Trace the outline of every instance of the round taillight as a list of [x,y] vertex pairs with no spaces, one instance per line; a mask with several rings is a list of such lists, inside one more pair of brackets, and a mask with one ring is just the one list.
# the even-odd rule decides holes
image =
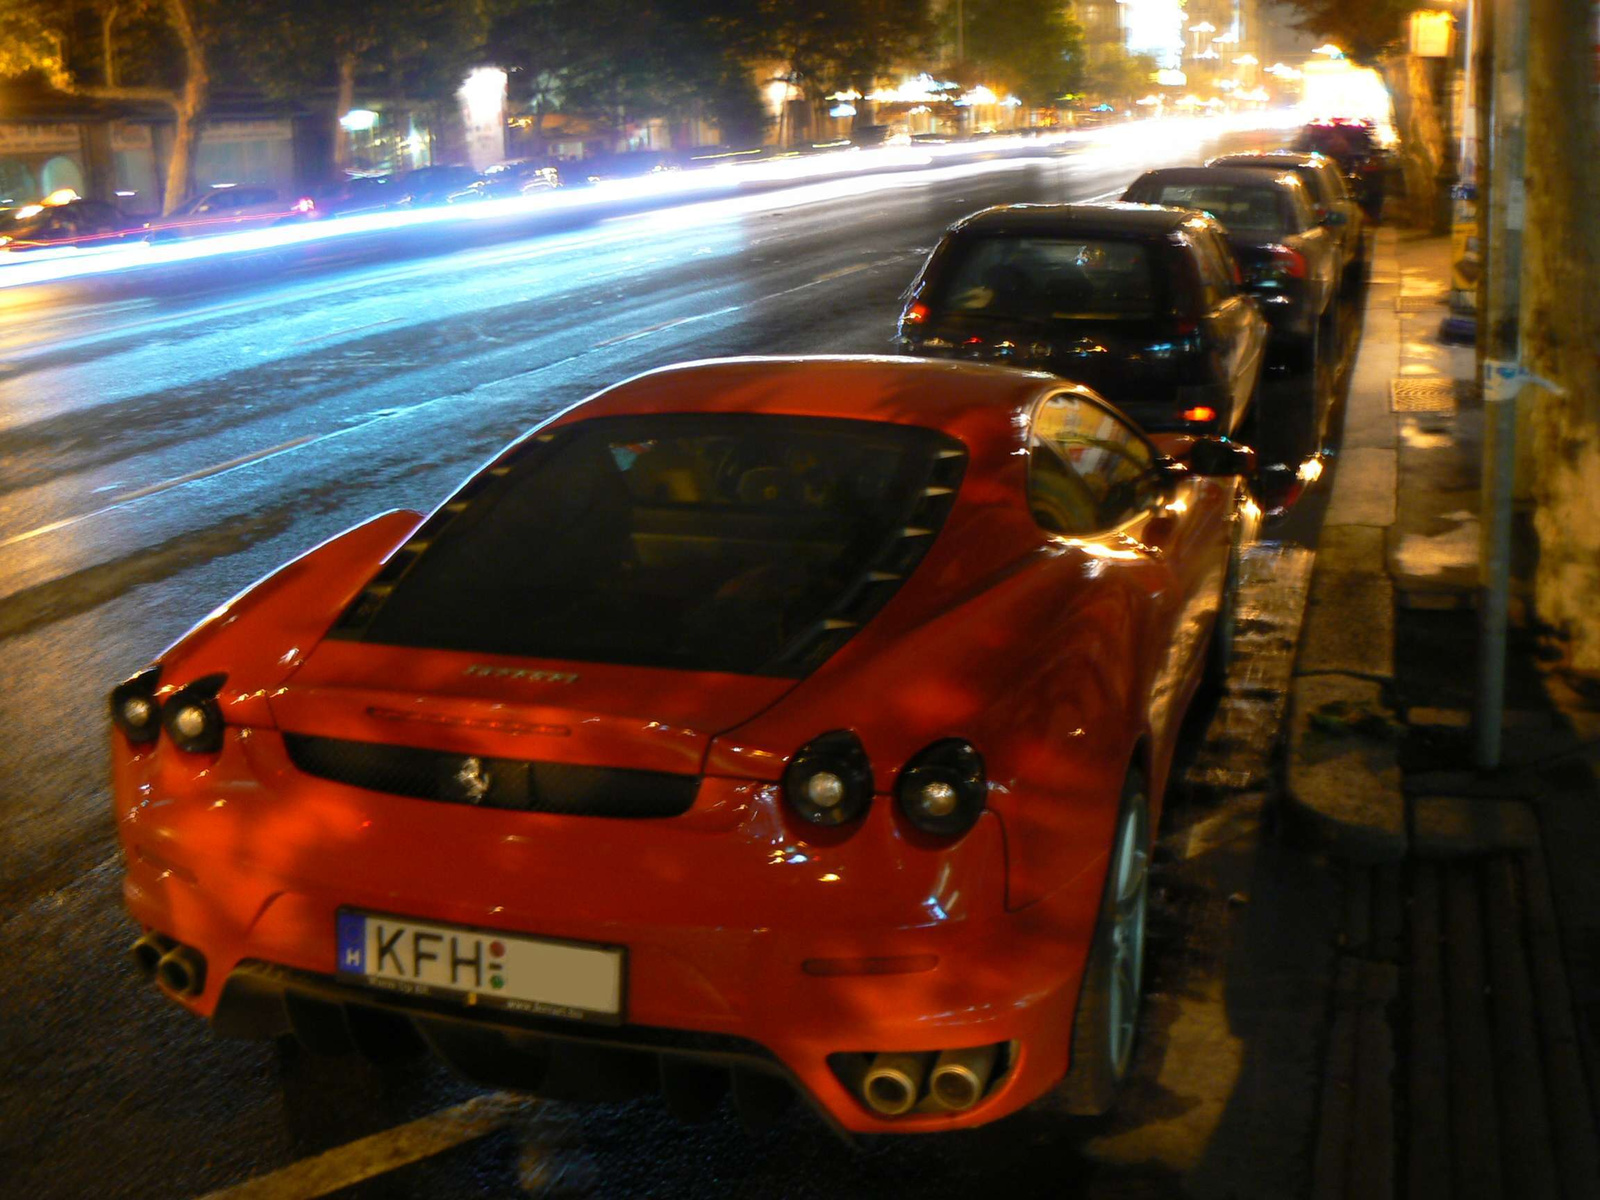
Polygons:
[[180,689],[167,699],[161,710],[161,723],[178,749],[191,753],[214,753],[222,747],[224,722],[216,697],[226,677],[218,674],[201,678]]
[[159,706],[155,699],[155,690],[159,683],[160,666],[152,666],[130,678],[112,690],[110,701],[110,713],[113,723],[133,745],[143,745],[156,741],[161,727]]
[[927,747],[908,762],[897,780],[896,797],[901,811],[912,824],[927,833],[949,837],[963,835],[975,822],[985,807],[987,787],[982,756],[968,743],[959,739],[944,739]]
[[871,767],[864,749],[854,732],[839,730],[820,735],[795,754],[783,775],[783,792],[788,802],[801,818],[814,825],[833,826],[846,824],[862,816],[870,806],[873,790]]

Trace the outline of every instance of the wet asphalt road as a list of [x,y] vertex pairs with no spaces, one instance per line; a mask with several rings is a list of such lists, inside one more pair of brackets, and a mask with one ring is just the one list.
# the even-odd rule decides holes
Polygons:
[[[8,1194],[43,1197],[202,1195],[467,1099],[476,1093],[425,1063],[384,1070],[219,1040],[132,977],[107,805],[104,693],[208,612],[283,561],[384,508],[430,508],[470,469],[531,424],[615,380],[664,363],[719,354],[887,351],[901,291],[945,224],[988,203],[1106,197],[1147,166],[1199,160],[1218,148],[1194,144],[1145,161],[1114,149],[935,171],[863,194],[831,189],[631,217],[549,235],[388,262],[315,255],[185,278],[169,291],[86,284],[0,292],[0,713],[6,732],[0,865],[0,1177]],[[1164,1194],[1160,1164],[1112,1170],[1080,1150],[1100,1129],[1065,1126],[1044,1112],[913,1155],[900,1148],[850,1152],[803,1114],[752,1140],[729,1115],[693,1129],[673,1125],[653,1101],[594,1111],[544,1105],[516,1111],[491,1134],[349,1190],[362,1196],[970,1194],[982,1182],[1036,1195],[1095,1178],[1119,1194]],[[1275,375],[1267,387],[1283,410],[1313,408],[1313,380]],[[1282,872],[1286,894],[1315,909],[1315,885],[1269,855],[1235,866]],[[1317,442],[1298,422],[1277,456],[1296,461]],[[1284,528],[1307,537],[1316,519],[1296,514]],[[1178,921],[1173,952],[1198,943]]]

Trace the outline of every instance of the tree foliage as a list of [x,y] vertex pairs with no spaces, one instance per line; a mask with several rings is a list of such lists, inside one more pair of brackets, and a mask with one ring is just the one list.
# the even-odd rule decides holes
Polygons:
[[[1082,87],[1084,51],[1083,30],[1058,0],[967,0],[960,10],[964,18],[963,44],[966,62],[960,65],[976,71],[984,82],[1001,84],[1032,106],[1044,106]],[[958,9],[952,8],[945,12],[950,42],[955,42],[953,25]]]
[[169,212],[186,197],[192,186],[192,162],[209,101],[210,60],[219,36],[221,9],[216,0],[0,0],[0,33],[17,37],[0,56],[0,77],[36,73],[60,90],[103,99],[155,102],[166,106],[173,114],[175,131],[164,191],[164,207]]
[[1159,65],[1153,56],[1146,54],[1131,54],[1118,48],[1084,71],[1081,88],[1087,95],[1126,108],[1151,91]]
[[375,93],[429,100],[450,97],[480,57],[486,26],[484,5],[478,0],[319,0],[310,6],[301,0],[233,0],[230,49],[251,82],[274,95],[299,97],[336,86],[341,62],[353,62],[359,84]]
[[1298,12],[1297,27],[1330,40],[1344,51],[1347,57],[1364,65],[1373,65],[1404,38],[1409,13],[1418,6],[1415,0],[1281,0],[1285,4]]

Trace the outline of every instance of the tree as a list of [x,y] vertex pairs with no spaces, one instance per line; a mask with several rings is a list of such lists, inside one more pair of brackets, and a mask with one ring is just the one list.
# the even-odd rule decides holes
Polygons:
[[210,88],[210,53],[216,37],[209,0],[0,0],[0,77],[38,73],[59,90],[97,99],[156,102],[171,110],[176,128],[164,186],[163,212],[171,212],[192,190],[193,158],[205,117]]
[[1406,179],[1406,190],[1415,224],[1431,225],[1438,210],[1437,181],[1446,151],[1434,83],[1424,61],[1406,52],[1407,22],[1415,0],[1284,0],[1301,14],[1296,26],[1336,43],[1352,61],[1377,69],[1383,75],[1395,105],[1396,122],[1403,142],[1402,163]]
[[334,149],[334,172],[340,178],[350,163],[350,138],[341,121],[351,110],[358,79],[366,79],[392,96],[435,101],[449,100],[480,56],[486,25],[484,6],[477,0],[321,0],[310,6],[299,0],[238,0],[233,11],[246,18],[235,24],[232,48],[246,72],[271,94],[299,97],[321,89],[333,97],[329,117]]
[[1534,468],[1532,475],[1539,553],[1535,581],[1535,603],[1540,619],[1555,628],[1567,643],[1569,665],[1583,672],[1600,672],[1600,466],[1600,295],[1591,276],[1600,256],[1600,128],[1592,86],[1593,49],[1588,38],[1573,36],[1573,31],[1593,27],[1590,0],[1531,0],[1526,127],[1527,206],[1523,245],[1521,336],[1523,361],[1536,374],[1557,382],[1561,392],[1541,395],[1533,404],[1530,421]]
[[[818,0],[798,6],[790,0],[756,0],[748,24],[771,54],[787,63],[790,79],[816,107],[831,92],[851,87],[865,95],[874,90],[880,77],[896,62],[930,46],[934,30],[924,0]],[[873,118],[870,103],[857,105],[856,124],[870,124]]]
[[967,62],[993,82],[1003,83],[1011,92],[1034,107],[1044,107],[1082,88],[1084,51],[1082,27],[1068,15],[1067,7],[1056,0],[966,0],[964,7],[964,45]]
[[1134,55],[1119,49],[1085,70],[1082,83],[1083,91],[1091,97],[1111,103],[1120,108],[1129,108],[1139,99],[1150,92],[1159,65],[1153,57],[1146,54]]

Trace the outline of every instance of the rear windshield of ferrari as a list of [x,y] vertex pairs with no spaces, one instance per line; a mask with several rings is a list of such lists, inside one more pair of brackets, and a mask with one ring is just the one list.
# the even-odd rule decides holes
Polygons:
[[376,643],[479,653],[760,674],[802,675],[891,595],[931,541],[946,510],[964,457],[958,443],[935,430],[877,422],[737,414],[593,418],[529,442],[509,463],[476,478],[419,533],[411,559],[392,561],[334,635]]
[[957,254],[947,268],[932,303],[941,310],[955,314],[1026,320],[1095,320],[1140,319],[1155,316],[1163,304],[1158,247],[1137,239],[1094,239],[1029,235],[974,237],[953,248]]

